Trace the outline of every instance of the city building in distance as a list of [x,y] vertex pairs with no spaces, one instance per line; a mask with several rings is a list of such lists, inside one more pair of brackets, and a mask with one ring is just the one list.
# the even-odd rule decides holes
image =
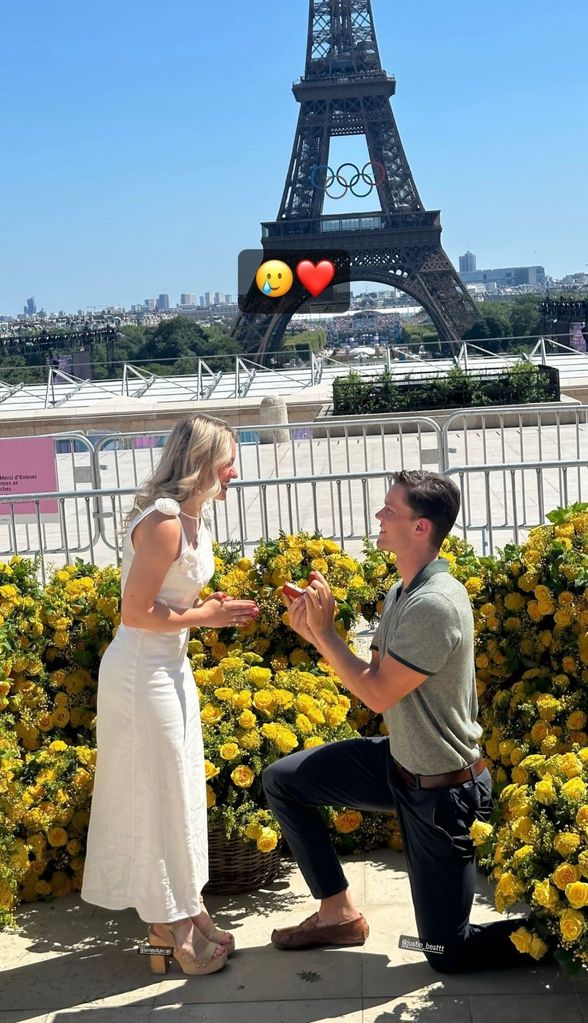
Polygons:
[[463,274],[475,271],[477,267],[476,256],[468,250],[464,255],[459,257],[459,272],[463,279]]
[[532,266],[497,268],[495,269],[462,271],[460,258],[460,275],[465,285],[480,284],[490,286],[489,290],[494,289],[525,287],[529,289],[539,291],[544,290],[547,284],[544,266]]

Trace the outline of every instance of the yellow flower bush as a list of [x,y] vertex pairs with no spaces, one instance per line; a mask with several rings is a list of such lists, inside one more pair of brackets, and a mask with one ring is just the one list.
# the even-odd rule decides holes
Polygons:
[[39,586],[35,563],[16,556],[0,567],[0,922],[10,922],[16,901],[68,893],[81,885],[94,765],[96,684],[99,661],[119,620],[119,571],[109,568],[102,570],[80,563],[56,571],[46,587]]
[[[498,909],[507,908],[515,898],[525,900],[533,909],[530,933],[535,939],[557,941],[562,959],[588,965],[587,921],[588,889],[588,631],[588,506],[579,504],[549,514],[550,524],[531,531],[525,545],[508,545],[499,559],[481,559],[483,585],[473,600],[476,629],[478,690],[486,756],[500,801],[492,834],[479,839],[484,864],[497,881],[496,902]],[[535,955],[540,945],[530,946],[526,934],[513,939],[519,951]]]
[[[340,690],[333,674],[326,664],[291,667],[276,671],[263,666],[261,656],[249,650],[223,658],[215,667],[203,668],[196,661],[195,672],[201,702],[211,827],[223,827],[228,838],[235,832],[245,841],[254,842],[260,852],[272,852],[281,837],[279,823],[267,809],[261,778],[264,768],[281,756],[327,742],[354,737],[358,734],[347,720],[351,705],[350,699]],[[386,815],[377,815],[364,826],[364,817],[354,810],[336,812],[326,809],[326,818],[339,847],[350,849],[384,844],[387,836]],[[190,640],[190,649],[193,657],[199,653],[200,640]]]
[[194,648],[193,664],[209,668],[235,651],[248,651],[259,655],[267,666],[277,671],[292,667],[310,667],[318,661],[317,651],[287,627],[288,617],[281,595],[283,585],[289,581],[305,587],[312,570],[318,571],[325,576],[338,603],[337,629],[346,639],[366,604],[373,596],[373,589],[365,577],[359,562],[345,554],[334,541],[315,535],[301,533],[296,536],[281,534],[277,540],[268,540],[260,543],[251,559],[243,558],[237,544],[215,546],[215,573],[203,596],[215,591],[224,591],[234,598],[254,598],[262,611],[258,620],[244,629],[201,630],[200,647]]
[[[551,524],[532,531],[525,545],[509,545],[497,558],[479,558],[463,540],[448,538],[441,552],[470,595],[475,619],[477,681],[485,755],[494,778],[497,801],[494,823],[475,822],[471,833],[482,862],[496,883],[495,905],[503,911],[522,899],[532,908],[532,919],[512,937],[520,952],[540,959],[548,941],[577,962],[588,964],[588,507],[580,505],[551,514]],[[290,630],[280,592],[287,579],[303,586],[313,568],[326,575],[338,603],[336,627],[347,640],[360,617],[375,623],[396,574],[394,557],[366,543],[363,565],[346,555],[333,541],[305,534],[265,542],[247,559],[232,544],[215,548],[215,574],[208,589],[256,599],[262,610],[259,620],[242,630],[203,630],[191,636],[189,651],[199,689],[206,756],[205,770],[211,825],[237,834],[266,854],[277,847],[280,829],[266,806],[261,783],[262,769],[279,757],[341,738],[385,733],[381,719],[347,694],[324,661]],[[9,920],[17,900],[50,897],[80,888],[94,765],[94,724],[98,664],[119,622],[119,572],[78,563],[57,570],[44,588],[37,583],[35,564],[18,557],[0,565],[0,923]],[[326,808],[325,817],[339,851],[403,846],[396,816]]]

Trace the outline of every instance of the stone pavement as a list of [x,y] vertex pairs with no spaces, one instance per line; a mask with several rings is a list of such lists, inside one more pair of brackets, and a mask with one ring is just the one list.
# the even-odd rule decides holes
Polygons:
[[[315,909],[299,872],[287,861],[278,879],[264,890],[247,895],[210,897],[206,902],[221,926],[233,929],[238,949],[223,972],[207,977],[184,977],[174,964],[164,979],[150,976],[147,960],[135,951],[146,930],[134,911],[114,913],[86,905],[76,894],[50,903],[26,904],[19,911],[17,932],[0,932],[0,1023],[204,1023],[369,1023],[544,1023],[558,1019],[567,1023],[588,1022],[588,974],[569,980],[556,964],[523,966],[520,970],[483,972],[459,976],[435,974],[422,955],[398,949],[399,934],[414,936],[416,932],[403,856],[386,850],[345,859],[345,868],[354,894],[370,923],[371,934],[364,948],[280,952],[269,943],[270,929],[303,919]],[[496,918],[488,881],[480,874],[473,921],[480,922]]]

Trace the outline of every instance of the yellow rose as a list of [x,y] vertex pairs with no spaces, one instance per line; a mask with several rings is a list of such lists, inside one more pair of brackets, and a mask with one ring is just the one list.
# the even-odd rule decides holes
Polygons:
[[495,892],[495,904],[499,912],[503,912],[504,909],[518,901],[524,891],[524,885],[512,872],[505,870],[500,877]]
[[314,748],[320,746],[324,744],[324,740],[317,736],[314,736],[309,738],[304,741],[304,749]]
[[298,714],[296,718],[295,724],[298,731],[303,735],[307,735],[313,731],[313,726],[309,719],[306,715],[302,714]]
[[534,785],[534,792],[536,800],[545,805],[553,803],[556,797],[556,793],[552,777],[547,775]]
[[242,709],[250,709],[252,702],[251,695],[249,691],[244,691],[235,695],[234,702],[235,707]]
[[569,715],[567,719],[566,724],[569,730],[582,730],[588,721],[588,717],[582,710],[576,710]]
[[213,808],[216,804],[216,796],[211,786],[207,784],[206,788],[207,808]]
[[525,606],[525,599],[521,594],[515,593],[507,593],[504,599],[504,603],[507,610],[516,612],[522,610]]
[[208,781],[215,777],[220,773],[220,769],[208,760],[205,760],[205,779]]
[[552,875],[554,883],[560,890],[565,891],[567,885],[579,880],[580,878],[580,868],[574,865],[566,862],[559,865],[555,870]]
[[343,834],[353,833],[358,828],[363,821],[363,816],[360,811],[352,810],[336,814],[334,820],[334,826],[337,831]]
[[549,734],[549,729],[547,723],[542,720],[535,723],[532,728],[530,733],[531,737],[535,743],[540,744]]
[[223,744],[220,748],[219,752],[222,759],[229,761],[234,759],[238,756],[240,751],[237,743],[233,742],[229,742]]
[[523,816],[516,819],[512,825],[512,831],[515,836],[526,843],[534,843],[538,836],[538,829],[527,816]]
[[269,681],[272,676],[272,674],[269,668],[260,668],[256,666],[247,671],[247,678],[258,688],[263,688]]
[[567,909],[562,912],[559,922],[561,935],[566,942],[572,942],[577,941],[582,934],[585,926],[583,914],[573,909]]
[[231,700],[234,694],[234,690],[230,687],[220,687],[215,690],[214,694],[217,699],[222,702],[226,702]]
[[565,889],[565,894],[568,901],[574,909],[580,909],[588,904],[588,884],[581,881],[576,881],[567,885]]
[[549,945],[537,935],[534,934],[528,952],[535,960],[539,961],[549,950]]
[[258,823],[251,823],[246,827],[245,832],[245,836],[249,839],[256,841],[261,836],[262,830],[262,826]]
[[491,824],[477,820],[475,820],[470,829],[470,836],[476,846],[483,845],[493,833],[493,827]]
[[564,783],[561,790],[562,794],[568,798],[578,802],[582,800],[586,797],[587,787],[583,780],[577,776]]
[[571,832],[561,832],[555,836],[553,844],[556,851],[563,857],[569,856],[571,854],[576,851],[580,843],[580,837],[578,834]]
[[254,751],[259,749],[261,742],[261,737],[257,729],[253,729],[244,732],[243,734],[239,736],[239,743],[242,748],[248,751]]
[[257,720],[254,713],[249,710],[244,710],[242,714],[238,717],[238,722],[241,727],[247,730],[253,728],[255,725]]
[[548,879],[536,882],[535,881],[532,898],[537,904],[545,908],[553,909],[559,904],[559,895],[556,889],[550,883]]
[[329,727],[336,727],[341,724],[342,724],[346,717],[347,711],[344,707],[336,706],[338,707],[330,707],[325,710],[325,718],[326,722]]
[[266,690],[260,690],[254,694],[253,701],[255,708],[270,717],[275,704],[273,692]]
[[231,772],[231,779],[236,786],[240,788],[249,788],[253,783],[256,777],[252,769],[245,765],[240,765]]
[[581,827],[585,830],[588,829],[588,805],[584,804],[577,809],[575,820],[577,825]]
[[557,699],[549,694],[541,694],[537,700],[537,705],[540,717],[544,721],[550,723],[561,708],[561,702]]
[[570,751],[560,757],[559,761],[561,772],[568,778],[574,778],[582,775],[583,768],[580,758]]
[[268,853],[274,850],[276,847],[278,839],[278,835],[274,829],[265,826],[257,840],[257,850],[263,853]]
[[529,953],[533,935],[525,927],[521,927],[510,934],[510,939],[520,953]]
[[203,723],[211,725],[219,722],[223,718],[223,713],[221,709],[211,704],[207,704],[201,711],[201,719]]
[[63,828],[53,827],[47,831],[47,840],[49,845],[55,848],[67,845],[68,837],[67,833]]
[[52,714],[52,718],[53,724],[57,727],[63,728],[69,723],[70,717],[69,711],[64,706],[58,706]]

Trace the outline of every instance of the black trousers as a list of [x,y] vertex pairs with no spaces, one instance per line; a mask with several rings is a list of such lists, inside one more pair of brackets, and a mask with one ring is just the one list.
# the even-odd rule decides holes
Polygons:
[[[326,826],[317,808],[326,805],[354,807],[363,811],[395,810],[398,814],[405,850],[419,939],[426,944],[424,952],[432,968],[447,973],[526,965],[534,960],[518,952],[508,936],[524,922],[523,917],[480,926],[468,923],[474,894],[476,870],[474,848],[468,832],[474,819],[489,820],[492,804],[490,775],[486,770],[475,779],[450,788],[427,789],[415,788],[398,776],[386,737],[340,741],[296,753],[274,762],[264,773],[263,780],[269,805],[279,819],[286,840],[315,898],[323,900],[346,889],[348,884],[332,844]],[[442,951],[426,951],[427,944]]]

